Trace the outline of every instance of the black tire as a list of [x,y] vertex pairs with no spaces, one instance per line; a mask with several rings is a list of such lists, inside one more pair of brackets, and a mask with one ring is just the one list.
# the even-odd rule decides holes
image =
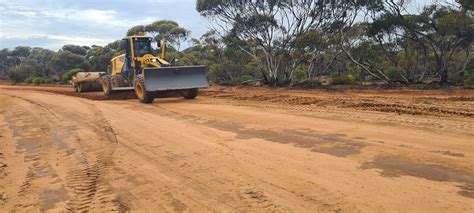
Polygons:
[[101,78],[101,82],[102,90],[105,96],[110,96],[112,94],[112,90],[110,76],[106,75]]
[[125,83],[122,77],[120,76],[112,76],[111,79],[111,88],[124,87]]
[[197,97],[198,93],[198,88],[194,88],[192,89],[186,90],[182,92],[182,96],[186,99],[195,99]]
[[151,103],[153,102],[155,98],[155,94],[152,92],[146,91],[146,86],[144,80],[144,78],[142,74],[138,75],[137,75],[134,80],[134,87],[135,93],[137,97],[141,103]]

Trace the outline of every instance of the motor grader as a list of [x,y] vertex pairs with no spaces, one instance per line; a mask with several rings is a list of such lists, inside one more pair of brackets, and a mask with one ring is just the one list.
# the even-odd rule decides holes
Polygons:
[[140,34],[127,37],[121,40],[121,45],[125,53],[111,59],[110,64],[106,73],[100,76],[99,81],[104,95],[109,96],[118,91],[134,90],[136,95],[140,102],[145,103],[150,103],[161,94],[165,92],[172,92],[177,93],[188,99],[194,99],[198,94],[198,89],[207,87],[206,70],[204,66],[173,66],[173,59],[169,62],[165,60],[166,52],[166,41],[161,46],[161,55],[155,54],[152,48],[152,37],[146,36]]

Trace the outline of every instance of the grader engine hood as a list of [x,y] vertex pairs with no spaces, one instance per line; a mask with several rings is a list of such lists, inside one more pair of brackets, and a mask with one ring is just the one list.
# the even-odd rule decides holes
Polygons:
[[184,89],[201,88],[208,87],[208,82],[206,76],[206,70],[204,66],[178,66],[174,67],[148,68],[144,68],[144,78],[147,91],[153,91],[176,90]]

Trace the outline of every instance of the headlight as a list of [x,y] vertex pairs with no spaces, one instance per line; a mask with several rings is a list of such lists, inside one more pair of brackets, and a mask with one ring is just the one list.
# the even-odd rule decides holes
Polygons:
[[156,58],[154,58],[150,61],[155,62],[157,61]]

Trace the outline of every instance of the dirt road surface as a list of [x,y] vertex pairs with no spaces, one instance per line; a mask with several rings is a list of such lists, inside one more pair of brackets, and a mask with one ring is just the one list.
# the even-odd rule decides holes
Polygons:
[[370,212],[403,211],[474,212],[474,91],[468,90],[415,91],[411,90],[371,91],[336,91],[251,88],[223,88],[213,87],[202,92],[202,96],[190,101],[179,98],[158,99],[151,105],[141,104],[125,95],[119,100],[105,100],[97,93],[84,93],[75,98],[71,88],[12,86],[2,85],[0,89],[0,211],[134,211],[209,212],[213,211]]

